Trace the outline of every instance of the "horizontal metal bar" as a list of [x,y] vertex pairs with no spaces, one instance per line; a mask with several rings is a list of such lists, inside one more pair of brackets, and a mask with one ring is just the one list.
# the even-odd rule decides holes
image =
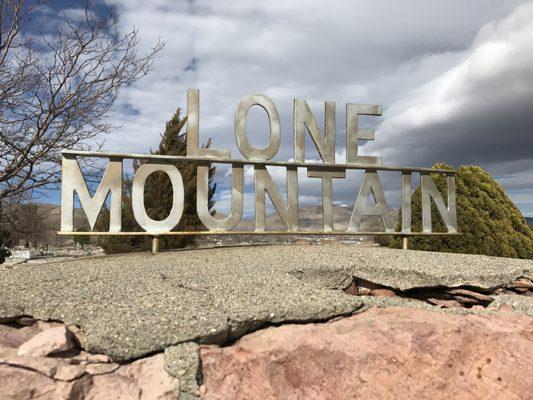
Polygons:
[[304,236],[308,235],[317,236],[408,236],[455,236],[462,235],[459,233],[435,232],[413,232],[409,233],[397,232],[335,232],[313,231],[222,231],[173,231],[160,233],[140,232],[65,232],[61,231],[56,233],[61,236],[147,236],[151,237],[168,236],[226,236],[230,235],[235,236],[241,235],[246,236],[262,236],[266,235],[273,236]]
[[457,172],[455,170],[437,169],[422,167],[410,167],[388,166],[372,164],[357,164],[353,163],[345,164],[328,164],[312,162],[299,162],[289,161],[285,162],[279,161],[263,161],[236,159],[220,159],[204,157],[177,156],[134,153],[123,153],[103,152],[85,151],[63,150],[62,154],[66,156],[77,156],[107,158],[136,159],[167,161],[187,161],[197,163],[214,163],[251,165],[289,167],[300,167],[311,168],[317,170],[343,170],[347,169],[358,170],[377,170],[390,171],[413,172],[419,172],[440,173],[453,175]]

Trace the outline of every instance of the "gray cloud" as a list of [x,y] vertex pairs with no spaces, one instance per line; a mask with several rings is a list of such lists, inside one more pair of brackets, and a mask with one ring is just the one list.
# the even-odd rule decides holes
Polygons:
[[418,165],[429,165],[436,160],[446,161],[457,166],[464,164],[479,164],[501,179],[501,183],[509,190],[532,188],[533,149],[533,83],[530,78],[533,72],[533,5],[529,4],[518,8],[509,16],[496,23],[490,23],[482,28],[461,62],[410,93],[387,110],[384,121],[379,128],[380,140],[370,144],[366,147],[382,154],[391,162],[404,163],[413,162]]
[[[234,157],[240,157],[233,138],[233,113],[238,102],[246,94],[261,93],[271,96],[277,105],[282,123],[283,141],[277,160],[292,158],[292,98],[306,98],[318,119],[323,118],[323,101],[333,99],[337,104],[338,152],[343,153],[344,136],[344,103],[349,102],[384,104],[384,118],[369,119],[368,123],[377,127],[376,141],[363,146],[363,153],[384,155],[385,162],[409,165],[430,165],[435,161],[446,161],[456,165],[474,163],[481,164],[501,179],[502,184],[522,200],[531,174],[533,84],[529,77],[533,71],[532,7],[516,7],[528,1],[487,0],[471,2],[461,0],[411,1],[408,5],[395,1],[335,1],[326,3],[302,1],[210,1],[178,2],[170,0],[105,0],[122,14],[121,29],[139,28],[146,49],[160,37],[167,42],[166,50],[156,64],[152,74],[123,92],[115,117],[125,125],[107,140],[108,149],[143,152],[157,145],[159,134],[177,106],[186,106],[185,89],[195,87],[201,90],[201,133],[203,140],[212,136],[216,147],[230,148]],[[266,125],[261,112],[252,112],[249,124],[250,139],[259,146],[265,142]],[[351,203],[357,190],[357,180],[335,183],[336,200]],[[319,185],[302,182],[302,196],[319,199]],[[385,178],[394,191],[396,178]],[[533,208],[522,201],[524,212],[532,212]],[[308,158],[317,158],[316,152],[309,150]],[[275,177],[282,184],[282,175]]]

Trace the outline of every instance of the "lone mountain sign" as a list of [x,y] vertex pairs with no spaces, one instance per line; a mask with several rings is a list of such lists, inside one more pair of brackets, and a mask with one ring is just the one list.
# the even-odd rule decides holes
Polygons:
[[[161,235],[206,235],[210,234],[269,235],[277,234],[320,235],[367,235],[394,234],[403,236],[457,234],[455,170],[385,166],[381,157],[359,155],[358,149],[359,140],[374,140],[373,130],[358,128],[359,115],[381,116],[381,105],[346,104],[346,164],[337,164],[335,158],[335,102],[325,102],[325,124],[323,133],[305,100],[295,98],[293,118],[294,161],[270,161],[278,152],[281,141],[281,128],[279,114],[273,101],[265,95],[249,95],[243,98],[236,108],[234,126],[236,144],[244,159],[232,159],[229,149],[204,148],[199,146],[199,90],[189,89],[187,93],[187,156],[175,156],[77,151],[63,150],[62,184],[61,235],[148,235],[156,238]],[[298,168],[307,168],[307,177],[321,179],[322,186],[323,230],[300,230],[298,212]],[[364,175],[347,228],[343,231],[335,230],[333,222],[333,201],[332,180],[345,178],[347,170],[364,170]],[[197,210],[199,218],[208,230],[189,232],[173,231],[180,221],[184,207],[184,186],[180,172],[172,163],[179,160],[197,164]],[[232,188],[231,211],[224,219],[211,214],[208,205],[209,165],[216,162],[232,165]],[[157,171],[167,174],[173,186],[173,206],[164,220],[152,220],[144,208],[144,188],[147,177]],[[123,159],[136,159],[146,161],[135,171],[131,195],[134,216],[143,232],[123,232],[121,228]],[[386,201],[378,171],[401,171],[402,203],[401,231],[395,232],[395,221]],[[247,114],[252,106],[263,107],[269,122],[269,142],[265,148],[256,148],[249,142],[247,130]],[[254,166],[255,231],[239,231],[234,229],[243,218],[244,165]],[[76,157],[92,157],[107,158],[109,162],[98,187],[92,197]],[[411,228],[411,181],[413,173],[419,173],[422,196],[422,232],[413,232]],[[266,229],[266,198],[267,194],[285,226],[285,231],[270,231]],[[92,232],[74,232],[74,195],[77,194],[90,226]],[[266,166],[286,167],[286,201],[282,196]],[[366,232],[359,230],[363,216],[379,216],[383,222],[384,232]],[[110,230],[103,232],[94,232],[96,221],[109,196]],[[431,215],[431,198],[447,228],[448,233],[432,232]],[[305,137],[308,132],[321,158],[321,162],[305,162]],[[445,174],[447,178],[447,205],[430,175],[436,173]],[[373,204],[367,204],[370,194],[374,200]],[[157,239],[154,247],[157,252]]]

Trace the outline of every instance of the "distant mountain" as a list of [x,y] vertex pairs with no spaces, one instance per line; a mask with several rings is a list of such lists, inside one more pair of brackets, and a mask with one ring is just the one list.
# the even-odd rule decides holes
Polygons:
[[[56,232],[60,230],[60,206],[49,204],[39,204],[39,209],[38,213],[45,221],[44,223],[48,229],[39,236],[42,243],[56,244],[60,245],[71,241],[70,237],[57,236]],[[323,230],[322,211],[322,206],[305,206],[299,208],[299,230],[306,231]],[[345,231],[351,216],[353,206],[336,205],[334,208],[334,217],[335,231]],[[363,217],[362,223],[360,227],[361,231],[373,232],[384,231],[384,227],[380,217],[371,216],[373,217]],[[276,211],[267,216],[266,224],[267,230],[274,230],[283,231],[286,229]],[[87,219],[83,211],[79,208],[74,208],[74,227],[79,228],[88,229],[88,224]],[[234,230],[253,231],[255,223],[253,217],[248,219],[244,219]],[[241,240],[243,238],[235,237],[226,237],[224,241],[232,242]],[[268,239],[252,238],[246,237],[254,241],[271,241],[276,239],[272,237]],[[284,241],[289,239],[283,236],[277,239]],[[398,210],[394,210],[396,218],[398,217]],[[204,239],[209,241],[208,237]]]
[[[299,230],[323,230],[323,225],[322,206],[305,206],[299,208]],[[353,206],[335,205],[333,213],[334,219],[335,231],[345,231],[352,213]],[[361,231],[376,232],[385,230],[381,218],[376,216],[363,217],[360,229]],[[276,212],[267,216],[266,224],[267,230],[285,230],[285,226]],[[254,230],[254,219],[248,219],[241,222],[236,228],[238,230]],[[398,210],[393,210],[396,220],[398,217]]]
[[[303,230],[322,230],[323,225],[322,206],[305,206],[299,208],[299,227]],[[55,236],[55,232],[60,230],[60,207],[56,205],[46,204],[39,204],[40,213],[47,219],[47,224],[50,228],[50,234]],[[352,213],[353,206],[334,205],[334,223],[336,231],[345,231]],[[380,217],[375,216],[363,217],[360,230],[370,232],[384,231],[384,227]],[[267,216],[266,224],[267,230],[284,230],[286,229],[277,212],[273,212]],[[85,229],[88,229],[88,223],[84,213],[80,208],[75,208],[74,213],[74,226]],[[244,220],[234,229],[239,230],[253,230],[255,222],[253,217]],[[393,210],[396,220],[398,217],[398,210]],[[222,216],[217,214],[221,218]]]
[[533,217],[525,217],[526,223],[527,223],[529,227],[533,228]]
[[[59,236],[55,234],[60,230],[61,211],[60,206],[52,204],[43,203],[37,204],[37,208],[31,213],[22,214],[20,217],[21,223],[31,227],[35,227],[34,234],[30,236],[30,241],[35,240],[42,244],[61,245],[72,241],[72,237]],[[74,208],[74,226],[87,230],[89,226],[87,219],[83,210],[79,208]],[[16,231],[12,232],[12,236],[15,240],[24,242],[25,238],[24,232],[27,230],[23,228]]]

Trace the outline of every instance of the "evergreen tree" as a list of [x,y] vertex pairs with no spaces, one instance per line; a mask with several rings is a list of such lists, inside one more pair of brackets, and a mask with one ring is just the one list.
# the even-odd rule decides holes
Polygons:
[[[408,240],[410,249],[487,255],[520,258],[533,258],[533,231],[528,227],[522,214],[506,194],[502,186],[491,177],[488,173],[478,166],[461,166],[458,171],[456,177],[457,210],[459,231],[462,235],[458,236],[424,237],[413,237]],[[421,231],[422,223],[421,189],[417,188],[412,197],[412,225],[414,231]],[[446,232],[446,228],[434,204],[431,200],[432,229],[436,232]],[[432,176],[445,202],[447,201],[446,177],[441,174],[436,174]],[[397,248],[401,247],[401,238],[395,237],[389,246]],[[447,164],[435,164],[433,168],[452,169]]]
[[[203,230],[203,226],[198,217],[196,207],[197,164],[186,161],[172,162],[180,172],[183,180],[184,190],[184,209],[180,222],[174,230],[179,231],[188,231]],[[145,205],[147,213],[152,219],[161,220],[165,218],[171,210],[173,199],[173,191],[171,182],[167,174],[158,172],[151,175],[147,180],[145,190]],[[181,111],[179,107],[171,120],[167,122],[165,131],[161,138],[159,149],[151,154],[186,156],[186,133],[180,133],[187,120],[180,116]],[[165,236],[160,239],[160,247],[170,249],[194,244],[195,236]],[[208,202],[210,211],[214,205],[214,195],[216,188],[214,181],[215,166],[209,169],[209,185]],[[209,140],[205,147],[211,146]]]
[[[146,181],[144,197],[146,211],[149,217],[156,220],[161,220],[167,217],[171,209],[173,200],[173,191],[171,182],[167,174],[159,171],[150,175]],[[197,165],[187,161],[177,161],[170,163],[177,167],[182,176],[184,188],[184,205],[183,214],[179,223],[174,230],[179,231],[191,231],[204,229],[202,224],[197,215],[196,204]],[[181,110],[179,107],[171,119],[166,123],[166,127],[161,139],[158,150],[150,154],[186,156],[186,132],[181,132],[186,122],[186,117],[181,119]],[[106,253],[124,252],[150,249],[151,238],[137,237],[117,237],[105,237],[100,242]],[[132,178],[125,180],[123,192],[122,225],[122,231],[141,231],[134,218],[131,202]],[[161,236],[160,241],[160,249],[173,249],[193,245],[195,241],[195,236]],[[215,167],[209,167],[209,189],[208,200],[209,208],[211,211],[215,203],[214,194],[216,190],[216,185],[214,181]],[[134,161],[134,171],[142,164]],[[210,139],[204,147],[210,147]]]

